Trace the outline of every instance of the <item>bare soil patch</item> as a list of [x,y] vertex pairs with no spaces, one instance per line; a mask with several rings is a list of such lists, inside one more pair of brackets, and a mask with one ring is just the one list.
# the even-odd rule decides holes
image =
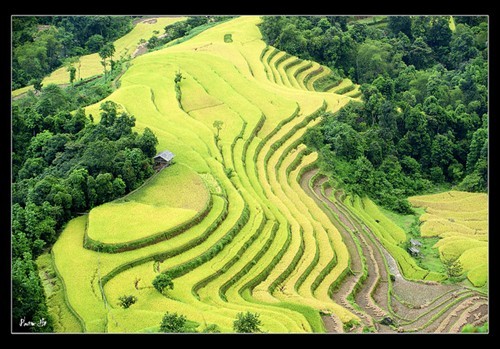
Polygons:
[[[446,332],[457,332],[467,323],[483,323],[487,318],[488,309],[487,298],[460,285],[451,285],[434,282],[419,282],[407,280],[403,277],[395,260],[366,225],[358,222],[343,204],[341,200],[343,192],[328,187],[324,189],[325,195],[321,192],[322,185],[327,181],[326,177],[317,179],[313,186],[313,191],[309,186],[309,180],[319,171],[313,169],[303,175],[300,184],[304,191],[314,199],[322,209],[325,203],[331,210],[324,210],[331,219],[332,212],[343,225],[333,218],[332,222],[342,235],[351,257],[351,268],[356,274],[347,276],[338,290],[333,294],[333,299],[359,316],[365,325],[374,324],[378,333],[389,333],[415,331],[423,333]],[[346,300],[358,280],[362,270],[362,261],[352,234],[356,236],[366,260],[368,275],[355,297],[355,302],[363,311],[353,310],[353,306]],[[395,322],[396,328],[378,323],[385,316],[390,316]],[[333,326],[331,317],[324,316],[325,327]],[[466,297],[463,301],[456,302],[460,297]],[[393,275],[395,281],[391,281],[389,273]],[[332,192],[336,200],[330,200]],[[390,296],[391,303],[387,302]],[[392,292],[389,291],[392,284]]]

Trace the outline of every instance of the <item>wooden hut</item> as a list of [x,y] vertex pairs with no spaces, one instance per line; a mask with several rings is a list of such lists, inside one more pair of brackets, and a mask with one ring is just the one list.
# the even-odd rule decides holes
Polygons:
[[171,152],[167,150],[166,150],[154,156],[154,168],[157,172],[163,168],[168,166],[172,164],[173,159],[175,155]]

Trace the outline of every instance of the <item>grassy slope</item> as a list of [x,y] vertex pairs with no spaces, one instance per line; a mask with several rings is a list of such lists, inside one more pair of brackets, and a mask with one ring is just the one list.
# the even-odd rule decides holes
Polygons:
[[487,281],[488,249],[488,201],[487,194],[452,191],[448,191],[443,193],[412,197],[408,200],[416,206],[425,208],[426,212],[420,218],[422,236],[434,236],[442,238],[435,245],[439,250],[441,258],[459,258],[467,277],[474,286],[482,287]]
[[92,209],[89,214],[88,234],[92,239],[106,243],[117,243],[135,240],[168,230],[190,220],[205,207],[209,199],[209,193],[201,177],[187,166],[180,164],[159,173],[144,186],[125,197]]
[[[140,132],[147,126],[154,131],[159,141],[158,149],[168,149],[175,153],[177,164],[164,170],[168,174],[183,166],[190,170],[182,173],[184,193],[166,175],[157,177],[128,198],[138,202],[145,198],[151,205],[187,208],[201,178],[208,180],[214,202],[212,209],[202,222],[174,238],[135,250],[116,254],[102,254],[81,248],[87,216],[70,222],[54,247],[55,263],[65,281],[68,301],[85,322],[88,331],[130,332],[155,330],[165,310],[175,311],[204,326],[214,322],[225,332],[230,332],[236,313],[248,310],[260,313],[265,331],[278,332],[324,331],[317,311],[326,309],[344,322],[356,318],[348,310],[333,302],[328,295],[330,286],[348,265],[347,250],[335,228],[298,186],[297,181],[301,169],[315,161],[318,154],[313,153],[303,158],[299,167],[287,174],[287,169],[297,158],[303,146],[293,150],[305,130],[319,120],[311,121],[306,117],[326,105],[326,110],[335,111],[349,101],[349,97],[298,89],[305,82],[284,86],[269,80],[260,56],[265,46],[257,26],[259,17],[241,17],[214,27],[183,43],[137,57],[122,78],[122,86],[107,98],[118,103],[137,118],[136,129]],[[160,270],[164,271],[184,265],[190,268],[174,280],[175,288],[164,297],[150,286],[157,272],[153,268],[153,255],[173,252],[160,263]],[[386,218],[379,234],[395,245],[406,237]],[[118,297],[124,294],[134,294],[140,300],[129,309],[123,310],[116,305]],[[312,291],[312,284],[334,255],[338,258],[336,265]],[[173,80],[177,71],[182,72],[180,109],[176,96]],[[108,304],[103,303],[98,280],[111,272],[115,275],[103,287]],[[214,120],[224,121],[219,140],[216,144]],[[99,111],[97,104],[86,108],[98,120]],[[377,209],[369,205],[369,217],[379,216]],[[229,239],[225,238],[239,222],[243,223]],[[232,34],[233,42],[224,43],[224,34]],[[284,75],[283,68],[267,72]],[[226,174],[227,168],[234,170],[230,179]],[[278,282],[285,287],[285,292],[278,291]],[[279,76],[281,82],[286,81],[287,76]],[[133,282],[140,278],[137,290]],[[200,174],[186,177],[188,172]],[[125,269],[133,261],[134,267]],[[209,228],[219,223],[215,230]]]
[[[132,55],[139,44],[140,39],[148,40],[152,36],[154,31],[158,31],[163,34],[165,26],[186,19],[183,17],[177,17],[173,18],[167,17],[158,17],[155,24],[140,22],[126,35],[114,41],[115,51],[114,58],[117,59],[123,56]],[[81,64],[79,73],[77,70],[77,78],[85,79],[103,73],[103,67],[98,53],[82,56],[80,59]],[[42,83],[46,86],[51,83],[60,84],[65,84],[69,83],[69,74],[65,67],[61,67],[43,79]],[[12,96],[16,96],[32,89],[32,85],[12,91]]]

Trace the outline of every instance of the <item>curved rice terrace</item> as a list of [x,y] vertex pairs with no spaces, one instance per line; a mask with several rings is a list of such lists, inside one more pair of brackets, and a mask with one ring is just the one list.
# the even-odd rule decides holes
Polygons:
[[[335,112],[360,95],[359,87],[348,80],[334,80],[331,70],[314,62],[304,61],[265,44],[258,29],[259,17],[240,17],[214,27],[183,43],[137,57],[121,79],[121,87],[105,99],[116,102],[136,117],[136,127],[140,131],[149,126],[159,140],[158,151],[167,149],[176,154],[175,163],[159,172],[136,191],[118,200],[95,208],[88,214],[70,221],[53,248],[50,257],[63,296],[52,297],[50,302],[58,330],[68,332],[156,332],[165,311],[177,312],[198,325],[198,332],[214,323],[224,332],[232,332],[236,314],[248,311],[259,313],[264,332],[362,332],[367,329],[378,332],[458,332],[466,324],[482,324],[488,317],[487,296],[479,289],[458,284],[441,284],[442,274],[422,269],[399,244],[406,239],[405,232],[382,213],[370,199],[346,196],[341,189],[333,187],[316,166],[317,153],[310,152],[301,141],[307,129],[319,123],[325,112]],[[175,288],[161,295],[152,285],[152,280],[163,271],[174,276]],[[118,306],[118,298],[124,294],[137,296],[137,302],[126,310]],[[181,71],[180,94],[175,91],[174,76]],[[482,231],[483,225],[470,222],[461,226]],[[472,268],[467,275],[471,281],[483,277]],[[97,117],[100,103],[86,109]],[[464,263],[475,255],[472,247],[469,257],[463,250]],[[393,322],[391,327],[381,320],[389,317]],[[216,121],[223,122],[219,131],[213,126]],[[226,34],[231,34],[232,42],[223,41]],[[433,201],[420,198],[420,205]],[[439,211],[450,209],[445,202]]]

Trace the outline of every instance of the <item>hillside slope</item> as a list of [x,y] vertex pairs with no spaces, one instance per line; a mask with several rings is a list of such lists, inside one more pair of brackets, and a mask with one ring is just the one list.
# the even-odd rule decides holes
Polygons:
[[[197,324],[200,332],[209,324],[216,324],[222,332],[232,332],[237,313],[248,311],[258,312],[265,332],[343,332],[353,323],[371,325],[366,316],[349,302],[354,286],[349,289],[338,288],[344,279],[362,270],[351,270],[353,256],[339,227],[298,183],[307,171],[313,167],[318,154],[308,152],[300,140],[306,130],[319,122],[325,111],[335,112],[353,98],[346,95],[314,91],[314,81],[321,78],[319,70],[305,81],[308,74],[294,74],[283,55],[267,60],[267,48],[258,29],[259,17],[241,17],[216,26],[183,43],[137,57],[121,79],[121,87],[106,99],[118,103],[136,118],[136,128],[140,131],[149,126],[159,139],[158,151],[169,150],[176,154],[174,165],[163,170],[168,172],[179,166],[193,179],[191,183],[184,181],[182,192],[165,175],[155,181],[155,191],[149,190],[147,196],[161,192],[167,202],[198,193],[200,177],[210,192],[210,206],[206,213],[183,230],[116,253],[99,252],[83,244],[87,228],[92,225],[92,214],[77,218],[70,222],[54,246],[52,257],[65,287],[66,299],[87,332],[142,332],[157,331],[165,311],[178,312]],[[160,271],[174,275],[174,289],[161,294],[150,284]],[[127,310],[116,305],[121,295],[135,295],[139,300]],[[165,220],[178,212],[166,205],[161,210]],[[86,112],[98,119],[100,103],[87,108]],[[329,316],[329,324],[326,330],[319,313]],[[183,76],[176,90],[175,77],[179,72]],[[106,207],[99,207],[100,216],[105,215]],[[383,261],[376,268],[386,268]],[[233,41],[224,40],[229,33]],[[380,251],[379,260],[386,258]]]

